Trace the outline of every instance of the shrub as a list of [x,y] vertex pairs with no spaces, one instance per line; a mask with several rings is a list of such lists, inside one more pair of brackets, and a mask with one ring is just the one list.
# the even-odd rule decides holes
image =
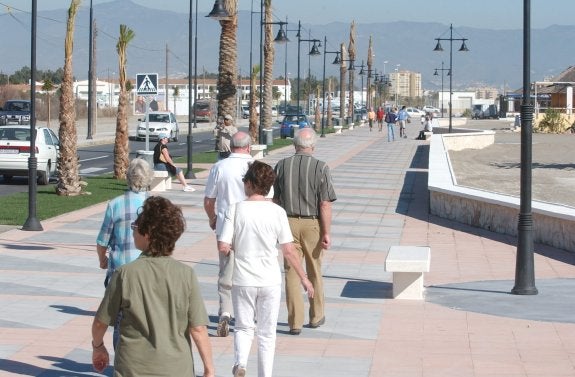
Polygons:
[[563,133],[568,126],[566,121],[560,112],[554,109],[547,109],[544,117],[534,128],[537,132],[548,133]]

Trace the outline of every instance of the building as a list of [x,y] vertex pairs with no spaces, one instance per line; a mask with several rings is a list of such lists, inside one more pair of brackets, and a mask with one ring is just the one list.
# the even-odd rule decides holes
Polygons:
[[421,73],[404,70],[390,72],[389,75],[391,85],[388,92],[390,96],[402,98],[409,97],[409,98],[422,97],[423,95]]

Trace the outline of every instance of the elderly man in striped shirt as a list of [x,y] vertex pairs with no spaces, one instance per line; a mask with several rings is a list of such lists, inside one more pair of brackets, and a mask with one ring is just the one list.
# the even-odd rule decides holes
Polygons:
[[[284,208],[287,214],[294,241],[300,260],[304,260],[307,274],[314,287],[315,293],[314,297],[309,299],[310,304],[309,315],[309,328],[317,328],[325,323],[323,282],[322,275],[322,259],[324,250],[328,250],[331,244],[330,234],[332,211],[332,203],[336,198],[328,165],[312,156],[317,139],[315,131],[310,128],[303,128],[293,140],[296,153],[292,156],[279,161],[275,168],[277,176],[274,186],[274,201]],[[290,334],[299,335],[302,329],[305,315],[303,297],[301,291],[300,280],[295,271],[288,263],[284,263],[286,286],[286,296]]]

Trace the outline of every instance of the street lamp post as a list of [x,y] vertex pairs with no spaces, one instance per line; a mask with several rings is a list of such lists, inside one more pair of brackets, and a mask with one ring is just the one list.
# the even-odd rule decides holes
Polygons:
[[448,68],[444,68],[444,63],[442,60],[441,67],[442,68],[435,68],[434,75],[435,76],[439,76],[438,71],[441,71],[441,99],[439,95],[438,98],[439,103],[440,101],[441,117],[443,117],[444,111],[443,103],[444,79],[444,71],[447,71],[447,75],[450,76],[450,69]]
[[442,41],[450,41],[450,52],[449,73],[450,71],[449,80],[449,86],[450,90],[449,97],[449,133],[453,132],[452,131],[452,95],[453,93],[452,88],[453,66],[453,41],[462,41],[462,44],[459,50],[465,52],[469,51],[466,45],[467,38],[453,38],[453,28],[452,23],[449,28],[450,32],[449,38],[434,38],[437,42],[436,46],[433,51],[444,51],[440,43]]
[[36,45],[37,23],[37,0],[32,0],[31,25],[31,78],[30,85],[31,93],[30,140],[30,155],[28,159],[28,196],[29,200],[28,207],[28,217],[23,225],[22,230],[31,231],[43,231],[42,226],[36,215],[37,181],[37,160],[35,152],[35,147],[36,131],[35,126],[36,115],[35,110],[36,88]]
[[87,140],[93,139],[93,108],[94,104],[93,87],[93,26],[93,7],[92,0],[90,0],[89,20],[90,24],[89,29],[89,56],[88,79],[88,103],[87,136]]
[[518,223],[518,239],[516,261],[515,284],[511,293],[518,295],[535,295],[539,293],[535,286],[534,269],[532,214],[531,204],[532,200],[531,190],[532,180],[532,131],[533,109],[531,94],[530,65],[530,31],[531,27],[530,14],[531,5],[529,0],[524,0],[524,23],[523,46],[523,100],[521,108],[521,168],[520,191],[520,209]]
[[298,42],[297,67],[297,101],[296,105],[298,109],[299,114],[300,96],[300,46],[301,42],[313,42],[312,47],[308,55],[315,56],[320,55],[319,49],[317,44],[321,42],[320,40],[316,39],[301,39],[301,21],[298,21],[298,30],[297,34]]
[[321,133],[320,137],[325,137],[325,133],[324,129],[325,125],[325,111],[326,107],[325,102],[326,93],[325,84],[326,78],[325,80],[326,57],[327,54],[336,54],[336,58],[334,60],[333,64],[339,64],[339,51],[327,51],[326,48],[327,44],[327,40],[324,35],[323,54],[323,63],[322,86],[322,108],[321,129]]
[[[193,141],[192,128],[196,127],[196,118],[194,113],[195,99],[197,96],[197,16],[198,12],[197,5],[197,0],[196,0],[196,30],[195,39],[192,38],[193,32],[193,0],[190,0],[189,11],[189,31],[188,78],[188,124],[187,147],[187,170],[185,176],[186,178],[191,179],[197,178],[193,172],[192,154],[192,147]],[[194,70],[194,88],[192,92],[192,63],[193,59],[192,44],[192,39],[194,42],[195,63]],[[194,102],[192,99],[192,93],[194,97]],[[192,126],[192,116],[194,117]]]
[[396,88],[395,91],[395,108],[396,106],[399,110],[399,76],[400,78],[399,70],[400,64],[396,64],[395,73]]

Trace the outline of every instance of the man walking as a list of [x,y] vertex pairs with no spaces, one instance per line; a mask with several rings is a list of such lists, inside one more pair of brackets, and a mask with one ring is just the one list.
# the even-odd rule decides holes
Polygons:
[[408,114],[406,110],[406,106],[402,106],[401,110],[398,112],[397,117],[397,122],[399,123],[400,131],[400,137],[407,138],[406,131],[406,123],[410,121],[409,120],[410,115]]
[[[315,290],[314,297],[309,299],[309,327],[316,328],[325,323],[323,280],[322,276],[322,259],[324,250],[330,249],[331,241],[330,234],[332,211],[332,203],[336,198],[328,165],[312,156],[318,136],[312,128],[303,128],[293,140],[296,153],[292,156],[279,161],[275,168],[277,176],[274,185],[274,201],[284,208],[287,214],[297,253],[300,259],[305,261],[306,272]],[[304,306],[299,277],[296,271],[284,260],[286,287],[286,296],[290,334],[299,335],[303,326],[304,318]]]
[[[224,215],[229,206],[245,199],[243,177],[248,168],[248,164],[253,161],[250,151],[251,138],[247,133],[240,131],[231,136],[231,153],[229,157],[219,161],[210,169],[205,191],[204,208],[209,220],[209,226],[216,232],[216,236],[220,236],[224,220]],[[218,282],[219,308],[218,312],[219,318],[217,330],[218,337],[226,337],[229,333],[229,323],[232,317],[231,282],[231,274],[233,270],[234,257],[232,251],[228,257],[218,252],[219,260],[219,277]]]

